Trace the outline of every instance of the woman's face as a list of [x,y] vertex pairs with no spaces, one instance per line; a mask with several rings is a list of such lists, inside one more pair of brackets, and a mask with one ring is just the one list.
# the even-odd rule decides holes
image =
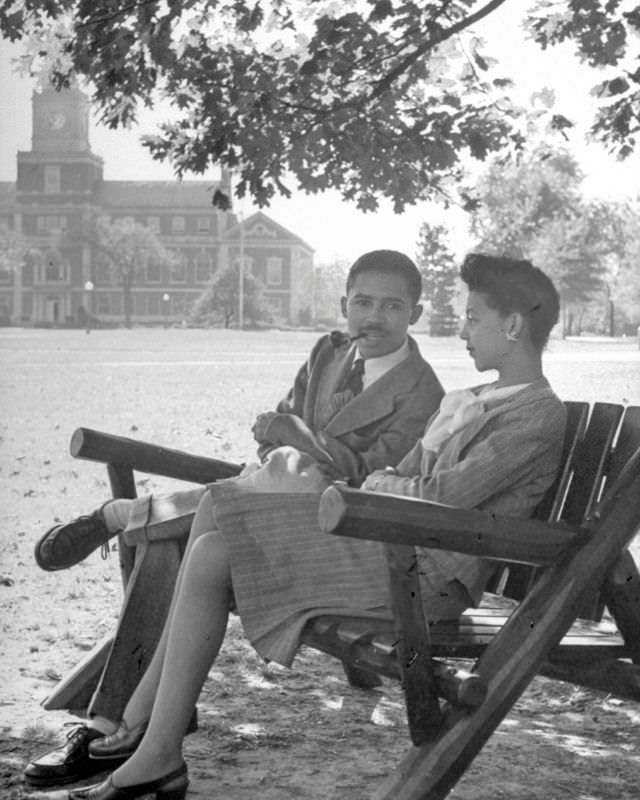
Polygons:
[[467,350],[474,360],[476,368],[480,371],[494,369],[499,370],[505,357],[509,351],[509,343],[506,337],[506,319],[498,311],[488,306],[484,294],[470,291],[468,297],[464,324],[460,332],[460,336],[466,343]]

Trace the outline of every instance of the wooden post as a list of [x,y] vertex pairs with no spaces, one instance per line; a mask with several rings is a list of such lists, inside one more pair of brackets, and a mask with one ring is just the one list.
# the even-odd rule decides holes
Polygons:
[[608,576],[603,587],[603,597],[631,654],[634,664],[640,664],[640,574],[632,556],[627,549],[622,555]]
[[[112,490],[112,495],[114,499],[122,498],[133,499],[136,497],[136,492],[135,481],[133,471],[130,467],[117,465],[107,464],[107,470]],[[126,589],[129,579],[134,567],[135,555],[135,548],[129,547],[121,534],[118,537],[118,549],[121,575],[124,588]]]
[[175,541],[163,541],[145,544],[136,548],[136,563],[129,581],[114,640],[106,664],[89,708],[89,714],[99,715],[116,722],[120,721],[127,702],[147,667],[159,640],[172,599],[174,586],[180,564],[179,542]]
[[398,640],[397,647],[411,740],[416,745],[420,745],[434,737],[439,730],[442,720],[431,660],[429,629],[424,617],[421,600],[415,547],[387,544],[386,549],[390,578],[390,593],[396,633]]

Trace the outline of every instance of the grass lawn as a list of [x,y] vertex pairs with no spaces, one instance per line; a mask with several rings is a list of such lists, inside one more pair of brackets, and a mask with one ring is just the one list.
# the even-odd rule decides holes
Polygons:
[[[234,461],[247,461],[254,451],[250,427],[258,412],[271,409],[287,390],[318,334],[302,332],[151,329],[82,331],[0,328],[0,608],[3,638],[0,659],[0,797],[8,799],[44,797],[57,800],[67,793],[31,793],[20,782],[23,764],[58,733],[60,716],[38,707],[53,685],[94,643],[114,627],[121,598],[117,557],[102,562],[98,553],[64,573],[45,573],[37,568],[31,554],[34,542],[50,524],[90,510],[109,496],[106,470],[100,465],[73,460],[67,451],[74,428],[84,426]],[[188,740],[193,786],[188,797],[234,800],[295,798],[321,800],[364,800],[407,747],[400,688],[386,685],[383,693],[362,693],[347,686],[336,662],[305,650],[293,671],[265,666],[245,642],[236,624],[202,696],[203,729]],[[605,697],[537,678],[451,797],[461,800],[483,800],[509,796],[518,800],[569,798],[576,800],[630,800],[637,795],[639,710],[637,704],[617,704]],[[640,352],[636,340],[553,340],[545,357],[546,374],[561,399],[640,404]],[[447,390],[492,379],[478,375],[460,340],[415,337]],[[139,493],[177,486],[141,475]]]

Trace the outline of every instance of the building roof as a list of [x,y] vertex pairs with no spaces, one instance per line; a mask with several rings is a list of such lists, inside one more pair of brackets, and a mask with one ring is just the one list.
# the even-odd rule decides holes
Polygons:
[[[314,252],[313,248],[305,242],[302,238],[291,232],[261,211],[258,211],[243,221],[231,226],[226,230],[224,235],[225,239],[235,240],[240,238],[240,228],[242,227],[244,231],[251,233],[256,227],[261,224],[266,228],[276,232],[278,239],[284,239],[296,242],[312,253]],[[271,237],[268,234],[265,238],[269,241]],[[255,235],[251,238],[261,238]]]
[[212,194],[220,183],[214,180],[202,181],[103,181],[97,188],[95,200],[101,206],[107,208],[169,208],[173,207],[183,209],[191,208],[212,209]]

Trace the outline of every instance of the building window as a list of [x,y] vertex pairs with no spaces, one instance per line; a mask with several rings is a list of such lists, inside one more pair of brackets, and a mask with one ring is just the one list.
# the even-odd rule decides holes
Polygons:
[[210,217],[204,216],[198,216],[197,221],[197,229],[199,233],[209,233],[211,225],[211,221]]
[[109,295],[110,299],[109,301],[111,310],[110,314],[117,315],[121,315],[123,312],[123,299],[122,294],[118,292],[119,293],[112,293]]
[[151,316],[160,314],[160,295],[156,293],[148,295],[147,299],[148,303],[148,314]]
[[174,216],[172,219],[172,233],[184,233],[186,228],[186,221],[184,216]]
[[51,233],[55,231],[66,230],[67,226],[67,217],[63,215],[62,216],[56,215],[44,215],[37,217],[37,232],[41,234]]
[[44,189],[45,193],[60,193],[61,179],[60,165],[45,165],[44,170]]
[[187,304],[185,295],[180,294],[176,294],[172,299],[172,313],[176,315],[184,315],[186,310]]
[[[246,274],[254,274],[254,259],[250,256],[244,255],[242,260],[244,272]],[[241,262],[240,260],[239,253],[236,252],[233,257],[233,263],[236,269],[238,269]]]
[[265,304],[269,312],[274,318],[278,318],[282,316],[282,298],[278,297],[265,297]]
[[133,298],[133,302],[134,312],[137,316],[145,316],[147,312],[146,311],[146,295],[136,293]]
[[268,286],[282,285],[283,279],[283,265],[282,258],[274,257],[269,257],[266,262],[266,282]]
[[145,273],[146,281],[150,283],[158,283],[161,279],[161,275],[160,266],[157,262],[150,261],[146,264]]
[[97,304],[96,313],[100,315],[107,315],[111,314],[111,308],[109,295],[100,293],[96,296]]
[[174,254],[171,262],[170,275],[170,279],[171,283],[182,283],[186,282],[186,260],[184,254],[180,252]]
[[151,232],[156,233],[160,233],[160,216],[149,216],[147,219],[147,227]]
[[195,257],[196,273],[196,277],[195,275],[196,282],[205,283],[210,280],[213,270],[213,260],[211,254],[202,251]]
[[96,260],[94,267],[95,276],[97,282],[103,285],[112,284],[115,276],[115,270],[113,270],[111,264],[106,259],[101,258]]
[[65,280],[65,268],[59,253],[52,250],[45,253],[43,266],[44,278],[45,282],[57,282]]

